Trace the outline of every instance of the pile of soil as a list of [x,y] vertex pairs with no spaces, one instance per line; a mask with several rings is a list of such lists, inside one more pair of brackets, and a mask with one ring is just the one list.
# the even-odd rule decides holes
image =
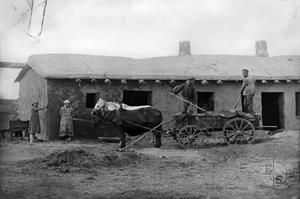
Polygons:
[[70,166],[84,168],[91,168],[97,166],[98,166],[100,161],[98,157],[91,153],[83,150],[64,150],[66,151],[52,153],[44,158],[41,159],[41,162],[46,163],[48,167],[49,166],[58,167]]
[[138,164],[143,160],[147,159],[146,155],[142,155],[135,152],[131,152],[115,153],[107,154],[99,157],[90,152],[85,151],[80,149],[76,150],[67,150],[54,152],[43,158],[37,158],[30,160],[30,164],[38,167],[47,168],[57,169],[62,172],[66,173],[72,171],[89,171],[87,170],[93,171],[98,168],[102,167],[120,167]]

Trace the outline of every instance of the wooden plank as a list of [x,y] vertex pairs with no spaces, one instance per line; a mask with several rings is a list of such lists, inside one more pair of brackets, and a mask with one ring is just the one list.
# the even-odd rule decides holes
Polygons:
[[29,125],[29,121],[14,120],[10,120],[9,123],[9,130],[12,131],[19,131],[28,130]]

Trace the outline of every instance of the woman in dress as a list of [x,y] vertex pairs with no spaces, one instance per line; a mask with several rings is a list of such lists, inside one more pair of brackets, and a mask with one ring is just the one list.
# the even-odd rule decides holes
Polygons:
[[40,134],[41,129],[40,124],[39,114],[38,111],[46,109],[47,107],[42,108],[38,108],[39,103],[37,102],[39,101],[34,101],[32,104],[31,112],[31,116],[29,126],[30,139],[30,143],[32,143],[34,142],[36,138],[36,134]]
[[74,136],[73,123],[74,111],[73,107],[70,106],[70,102],[69,100],[65,100],[64,103],[64,107],[63,105],[60,109],[60,128],[59,135],[61,138],[65,138],[67,141],[71,141]]

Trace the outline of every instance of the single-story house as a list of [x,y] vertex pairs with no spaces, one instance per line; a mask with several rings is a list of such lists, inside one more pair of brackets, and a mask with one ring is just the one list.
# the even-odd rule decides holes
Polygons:
[[[16,82],[20,82],[19,111],[19,118],[23,120],[29,120],[31,103],[35,100],[39,101],[41,106],[48,105],[48,109],[40,112],[42,132],[42,137],[48,139],[57,138],[59,129],[59,119],[58,115],[59,109],[65,99],[69,99],[75,109],[77,118],[90,119],[90,113],[99,97],[109,101],[123,102],[132,105],[139,105],[150,104],[162,111],[165,122],[171,118],[171,114],[181,112],[183,103],[167,92],[176,85],[183,82],[188,78],[192,77],[196,78],[196,87],[198,94],[198,106],[213,111],[231,110],[236,102],[242,82],[241,69],[247,68],[256,81],[257,90],[254,100],[254,110],[261,114],[263,125],[274,126],[287,129],[300,129],[300,56],[279,56],[269,57],[266,48],[266,44],[263,40],[256,43],[256,56],[228,55],[192,55],[189,41],[179,42],[179,56],[158,57],[138,59],[123,57],[85,55],[73,54],[43,54],[30,56],[26,66],[16,78]],[[82,121],[75,121],[75,136],[82,137],[95,137],[101,135],[106,135],[111,133],[105,128],[94,130],[89,123]]]

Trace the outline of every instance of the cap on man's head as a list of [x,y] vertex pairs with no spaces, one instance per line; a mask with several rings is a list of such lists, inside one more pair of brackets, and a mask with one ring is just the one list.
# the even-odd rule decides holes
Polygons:
[[195,78],[190,78],[187,80],[195,81]]
[[244,69],[241,71],[249,72],[249,70],[248,69]]
[[71,102],[69,100],[65,100],[64,103],[65,104],[69,104]]

